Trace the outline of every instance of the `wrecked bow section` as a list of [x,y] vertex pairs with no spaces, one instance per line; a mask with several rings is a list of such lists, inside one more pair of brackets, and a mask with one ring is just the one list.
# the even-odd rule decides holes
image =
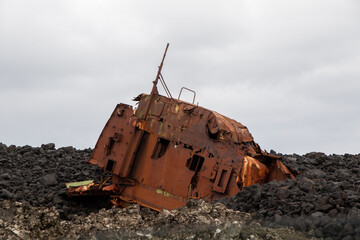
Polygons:
[[68,191],[69,195],[106,194],[111,195],[117,205],[126,202],[135,202],[154,209],[172,209],[182,206],[191,198],[200,198],[210,201],[234,195],[244,187],[257,183],[261,184],[275,179],[279,181],[293,177],[280,161],[278,157],[270,155],[260,149],[246,127],[239,123],[215,112],[192,104],[155,94],[150,105],[149,114],[144,121],[144,112],[150,98],[148,94],[142,94],[135,99],[139,104],[136,110],[125,104],[117,105],[100,136],[89,163],[95,164],[113,174],[112,184],[96,184],[92,183],[68,187],[73,191]]
[[110,195],[114,204],[119,205],[135,202],[139,204],[156,210],[167,209],[173,209],[184,205],[188,200],[193,198],[211,201],[234,195],[247,186],[258,183],[262,184],[274,180],[280,181],[293,177],[277,156],[270,155],[260,149],[246,127],[238,122],[208,109],[177,99],[172,98],[170,92],[167,97],[158,94],[156,86],[158,80],[162,81],[164,88],[168,91],[161,74],[162,61],[150,95],[142,94],[133,99],[139,103],[137,109],[122,103],[117,105],[105,126],[99,138],[89,163],[96,165],[113,174],[111,181],[106,180],[100,184],[90,183],[73,183],[67,186],[67,192],[69,196],[85,195]]

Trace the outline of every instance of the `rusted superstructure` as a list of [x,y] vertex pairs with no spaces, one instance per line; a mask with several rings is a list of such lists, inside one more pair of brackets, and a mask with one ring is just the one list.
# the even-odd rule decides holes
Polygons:
[[[172,98],[161,75],[161,70],[165,56],[166,50],[150,94],[141,94],[134,99],[138,104],[137,108],[122,103],[117,105],[105,126],[99,138],[89,162],[96,165],[112,173],[112,180],[97,184],[90,182],[68,185],[67,191],[70,196],[92,194],[106,194],[110,195],[114,204],[123,205],[124,203],[135,202],[156,210],[177,208],[183,205],[191,198],[198,198],[210,201],[234,195],[244,187],[257,183],[261,184],[275,179],[279,181],[293,177],[277,156],[271,155],[261,150],[245,126],[233,120],[215,112],[191,103]],[[161,96],[157,90],[157,84],[160,79],[169,97]]]

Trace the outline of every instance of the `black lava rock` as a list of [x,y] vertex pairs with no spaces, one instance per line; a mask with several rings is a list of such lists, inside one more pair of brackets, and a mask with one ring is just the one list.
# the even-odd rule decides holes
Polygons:
[[252,213],[254,217],[265,224],[284,226],[290,226],[302,231],[308,231],[311,236],[333,239],[359,239],[360,231],[359,222],[360,224],[360,155],[352,155],[348,154],[342,155],[327,155],[323,153],[313,152],[300,156],[295,154],[291,155],[278,155],[282,157],[284,163],[288,168],[296,176],[296,180],[287,180],[279,183],[274,181],[265,184],[259,187],[254,187],[261,192],[254,192],[252,187],[244,188],[244,191],[228,199],[219,200],[229,208]]
[[50,173],[52,174],[48,174],[40,178],[40,182],[44,184],[45,185],[50,186],[54,186],[58,185],[58,183],[56,179],[56,174],[54,173]]
[[67,215],[76,214],[83,214],[98,210],[104,207],[110,207],[108,199],[100,198],[81,199],[78,201],[75,199],[67,199],[65,192],[65,183],[93,179],[99,182],[101,177],[105,178],[110,175],[96,166],[90,164],[86,164],[92,153],[92,149],[78,150],[72,147],[67,147],[56,149],[54,143],[44,144],[39,147],[26,146],[20,147],[12,145],[8,147],[4,144],[0,143],[0,161],[1,165],[0,172],[0,199],[14,199],[18,201],[28,203],[34,206],[43,206],[50,207],[54,206],[62,212],[61,216],[65,218]]
[[[258,221],[264,224],[284,226],[291,226],[299,230],[308,232],[312,236],[328,239],[360,239],[360,155],[329,155],[313,152],[302,156],[277,154],[282,158],[284,163],[295,175],[297,179],[280,182],[272,181],[261,185],[257,184],[246,188],[231,198],[219,200],[229,208],[250,213]],[[0,199],[14,199],[36,206],[56,207],[62,218],[70,219],[74,214],[85,215],[105,207],[109,207],[108,200],[101,197],[73,199],[68,199],[64,193],[65,183],[93,179],[99,183],[101,177],[105,178],[110,176],[100,168],[85,162],[91,157],[92,149],[78,150],[72,147],[65,147],[56,149],[54,143],[44,144],[39,148],[27,146],[19,147],[13,145],[9,146],[0,143]]]

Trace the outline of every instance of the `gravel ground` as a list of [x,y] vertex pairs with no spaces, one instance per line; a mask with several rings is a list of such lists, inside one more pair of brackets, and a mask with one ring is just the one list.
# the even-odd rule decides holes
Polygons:
[[75,216],[71,221],[61,220],[55,208],[35,208],[28,205],[5,200],[0,202],[0,238],[13,240],[26,239],[140,239],[229,239],[259,240],[264,239],[272,240],[289,239],[305,240],[309,239],[303,234],[288,228],[280,228],[276,229],[264,227],[258,224],[248,224],[251,215],[226,208],[222,203],[210,204],[200,200],[192,200],[185,206],[179,209],[157,213],[149,209],[134,205],[124,209],[114,208],[107,210],[103,209],[96,213],[92,213],[87,216]]
[[281,155],[284,163],[296,176],[296,180],[288,180],[281,182],[273,181],[263,185],[254,185],[245,189],[229,199],[225,199],[220,201],[228,207],[237,210],[247,212],[252,214],[253,218],[268,226],[291,226],[298,230],[305,232],[310,232],[312,236],[335,239],[360,239],[360,155],[326,155],[322,153],[308,153],[303,156],[295,155]]
[[85,215],[105,207],[109,207],[107,199],[99,198],[95,197],[83,199],[71,200],[66,199],[65,192],[65,183],[92,179],[99,181],[102,176],[107,177],[108,175],[101,169],[86,162],[91,156],[92,149],[78,150],[72,147],[67,147],[56,149],[54,143],[44,144],[40,147],[32,147],[28,146],[18,147],[12,145],[8,147],[0,142],[0,163],[1,167],[0,174],[0,189],[3,189],[0,193],[0,199],[12,199],[20,202],[27,203],[33,206],[55,207],[59,212],[61,218],[71,219],[74,214]]
[[[309,153],[303,156],[277,154],[283,157],[284,164],[296,175],[296,179],[279,182],[274,181],[261,186],[255,185],[247,188],[232,198],[222,200],[215,204],[208,204],[201,201],[193,201],[181,209],[157,213],[135,205],[125,209],[112,209],[107,198],[87,198],[75,200],[67,199],[64,193],[64,183],[92,179],[99,180],[107,175],[101,169],[85,162],[91,155],[92,149],[78,150],[72,147],[56,148],[53,143],[45,144],[40,147],[21,146],[8,146],[0,143],[0,239],[55,239],[59,238],[74,239],[205,239],[213,238],[222,239],[308,239],[316,237],[320,239],[360,239],[360,155],[327,155],[320,153]],[[303,233],[297,233],[294,229]]]

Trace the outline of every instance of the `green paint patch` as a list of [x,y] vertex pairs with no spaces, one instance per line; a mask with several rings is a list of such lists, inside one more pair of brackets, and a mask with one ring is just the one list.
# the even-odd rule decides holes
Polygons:
[[86,185],[90,184],[94,182],[94,180],[85,180],[87,181],[73,182],[64,184],[66,185],[66,188],[75,187],[83,186]]
[[173,197],[173,194],[165,192],[164,193],[163,195],[166,197]]
[[163,191],[159,189],[158,190],[157,188],[156,193],[164,196],[167,197],[173,198],[173,194]]

